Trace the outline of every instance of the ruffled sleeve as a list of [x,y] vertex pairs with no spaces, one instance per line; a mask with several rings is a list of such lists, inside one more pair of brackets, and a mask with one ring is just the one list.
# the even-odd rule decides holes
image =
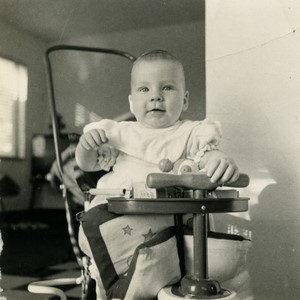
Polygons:
[[219,148],[222,136],[222,130],[220,122],[216,121],[212,121],[208,119],[206,119],[199,124],[199,125],[194,128],[190,136],[187,146],[187,157],[192,159],[198,163],[203,156],[205,152],[213,150],[218,150]]

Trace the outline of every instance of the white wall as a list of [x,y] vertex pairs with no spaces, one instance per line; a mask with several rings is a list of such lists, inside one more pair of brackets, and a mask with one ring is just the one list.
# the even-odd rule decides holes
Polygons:
[[218,119],[223,123],[224,135],[223,149],[234,157],[239,164],[242,171],[248,173],[251,179],[250,186],[241,194],[251,196],[249,214],[242,214],[238,222],[241,227],[247,227],[252,233],[253,245],[249,255],[249,263],[252,283],[255,299],[278,299],[285,300],[300,299],[300,218],[300,196],[299,192],[300,172],[300,21],[300,3],[296,1],[264,0],[208,0],[206,4],[206,57],[207,79],[207,117]]

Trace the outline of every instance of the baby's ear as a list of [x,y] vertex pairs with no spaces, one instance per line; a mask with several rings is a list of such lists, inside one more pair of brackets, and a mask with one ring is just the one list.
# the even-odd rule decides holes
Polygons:
[[133,109],[132,98],[131,100],[132,97],[130,93],[128,97],[130,110],[134,115]]
[[187,91],[186,90],[185,95],[183,101],[183,106],[182,111],[184,112],[188,109],[189,103],[189,92]]

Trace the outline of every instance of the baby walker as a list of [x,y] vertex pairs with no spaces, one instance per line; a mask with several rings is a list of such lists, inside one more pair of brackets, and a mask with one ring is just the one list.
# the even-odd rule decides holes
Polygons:
[[[180,262],[184,261],[181,218],[182,214],[193,213],[194,267],[194,271],[192,275],[186,275],[182,277],[179,285],[162,289],[158,295],[158,300],[179,299],[218,299],[222,298],[231,299],[235,298],[235,292],[224,289],[217,280],[209,278],[208,270],[207,249],[208,213],[242,212],[248,210],[248,198],[232,197],[232,189],[229,196],[225,197],[226,193],[223,192],[223,197],[218,197],[216,191],[213,197],[210,192],[218,187],[218,184],[213,184],[205,174],[185,173],[178,175],[174,174],[159,173],[155,174],[149,174],[147,178],[147,186],[149,189],[142,194],[149,196],[146,198],[127,198],[121,197],[108,199],[108,209],[112,212],[122,214],[176,214],[178,233],[178,245],[181,256]],[[238,180],[232,184],[224,185],[239,188],[246,187],[249,183],[249,177],[245,174],[241,174]],[[177,193],[174,199],[174,193],[171,192],[171,199],[168,190],[173,187],[177,189],[182,187],[182,192]],[[186,167],[183,162],[180,166],[184,169]],[[185,266],[181,266],[183,270]]]

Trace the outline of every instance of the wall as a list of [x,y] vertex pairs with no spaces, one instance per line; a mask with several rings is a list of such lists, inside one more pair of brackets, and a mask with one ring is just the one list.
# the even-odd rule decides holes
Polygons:
[[[251,179],[250,186],[241,194],[251,196],[249,213],[242,214],[237,217],[227,216],[223,221],[229,219],[238,227],[248,229],[247,234],[252,236],[253,244],[248,260],[255,299],[282,299],[291,300],[300,298],[300,287],[299,283],[300,273],[300,242],[299,238],[300,228],[299,216],[300,212],[299,190],[300,168],[300,103],[299,99],[300,91],[300,5],[295,1],[239,0],[229,0],[225,1],[209,0],[206,4],[206,49],[207,87],[207,117],[218,119],[223,123],[224,135],[223,150],[231,154],[239,164],[242,171],[248,173]],[[222,216],[218,219],[222,223]]]
[[[129,110],[128,103],[128,96],[130,89],[129,75],[131,64],[124,59],[114,58],[114,62],[107,64],[108,58],[94,55],[71,53],[60,57],[53,55],[54,68],[59,79],[55,82],[59,104],[57,109],[62,113],[69,129],[74,131],[74,112],[72,108],[76,102],[82,103],[92,110],[105,117],[113,117]],[[165,49],[170,51],[180,58],[184,65],[186,73],[187,88],[190,92],[190,110],[183,116],[186,118],[203,119],[205,115],[205,79],[204,16],[199,15],[199,22],[185,23],[159,27],[122,32],[118,32],[107,35],[78,37],[65,42],[72,44],[122,50],[137,56],[152,49]],[[116,59],[121,61],[116,63]]]
[[19,29],[13,27],[6,23],[3,23],[0,19],[0,55],[24,64],[28,69],[29,82],[28,83],[28,94],[26,122],[26,160],[20,160],[0,159],[0,172],[8,175],[20,185],[21,189],[20,194],[16,197],[6,198],[2,200],[7,210],[14,209],[23,209],[27,208],[29,203],[31,190],[30,175],[30,143],[33,132],[40,132],[46,129],[47,125],[44,120],[48,117],[45,108],[45,91],[45,77],[43,57],[45,46],[41,41],[31,36]]

